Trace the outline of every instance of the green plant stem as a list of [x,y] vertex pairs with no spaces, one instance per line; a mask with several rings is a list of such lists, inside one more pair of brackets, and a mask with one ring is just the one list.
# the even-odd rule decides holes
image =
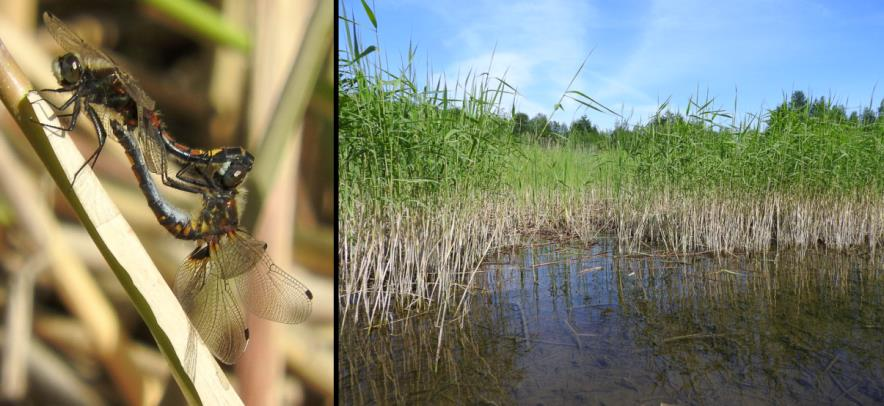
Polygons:
[[243,30],[232,25],[225,20],[217,10],[203,2],[192,0],[143,0],[148,4],[167,14],[207,38],[219,44],[233,47],[245,51],[250,48],[250,40],[248,36]]
[[263,202],[270,186],[275,182],[278,165],[285,151],[295,143],[299,145],[300,139],[291,136],[294,130],[302,121],[310,99],[326,61],[332,38],[333,20],[333,3],[329,1],[318,1],[306,29],[302,44],[288,74],[283,90],[269,121],[256,154],[256,162],[248,181],[250,200],[240,222],[247,227],[252,227],[256,222]]

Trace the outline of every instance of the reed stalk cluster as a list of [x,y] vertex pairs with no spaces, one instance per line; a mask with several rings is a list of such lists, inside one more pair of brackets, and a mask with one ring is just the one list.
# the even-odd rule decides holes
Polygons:
[[[859,246],[874,252],[884,241],[884,119],[868,124],[842,120],[824,103],[813,110],[784,106],[768,113],[737,120],[735,114],[715,108],[713,100],[689,99],[686,108],[674,114],[667,101],[647,124],[623,125],[603,135],[604,142],[590,149],[527,136],[515,130],[516,107],[502,103],[517,92],[507,81],[472,68],[450,83],[427,67],[425,78],[419,80],[415,63],[416,48],[410,46],[402,68],[391,69],[375,44],[366,48],[351,13],[343,8],[344,46],[340,55],[339,119],[340,163],[340,302],[345,320],[384,324],[404,314],[393,310],[421,310],[434,303],[441,313],[465,311],[479,265],[494,249],[539,239],[591,242],[602,236],[615,238],[622,253],[639,252],[660,248],[673,252],[743,253],[792,248],[803,250],[820,247],[839,250]],[[565,88],[565,95],[583,95],[581,104],[599,111],[583,93]]]

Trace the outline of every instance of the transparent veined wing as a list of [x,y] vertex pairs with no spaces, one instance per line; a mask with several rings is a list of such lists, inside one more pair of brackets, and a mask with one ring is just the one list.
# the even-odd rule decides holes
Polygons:
[[105,53],[90,45],[76,34],[59,19],[46,11],[43,16],[44,22],[51,35],[62,48],[69,52],[76,54],[82,62],[92,69],[113,69],[130,97],[142,108],[150,110],[155,110],[155,103],[128,73],[124,71]]
[[244,292],[244,274],[226,278],[217,254],[219,247],[214,241],[209,244],[199,247],[190,254],[177,272],[175,284],[175,293],[195,328],[214,355],[225,364],[234,364],[246,347],[249,336],[245,312],[242,305]]
[[241,231],[223,235],[194,250],[178,271],[175,284],[175,293],[198,332],[217,358],[228,364],[235,362],[245,348],[248,338],[246,310],[265,319],[292,324],[304,321],[312,312],[312,293],[303,284],[274,264],[266,254],[266,244]]
[[228,236],[224,242],[226,246],[223,250],[227,256],[246,259],[237,262],[250,265],[246,279],[246,307],[248,311],[262,318],[279,322],[293,324],[303,322],[310,314],[312,310],[312,293],[301,282],[273,263],[266,253],[266,244],[255,239],[245,232],[238,232]]

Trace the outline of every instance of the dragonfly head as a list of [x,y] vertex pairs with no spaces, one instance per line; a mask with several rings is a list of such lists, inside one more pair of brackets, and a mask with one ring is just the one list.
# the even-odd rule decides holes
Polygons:
[[58,82],[63,86],[68,86],[77,84],[81,79],[83,75],[83,65],[77,56],[72,53],[67,53],[54,60],[52,66],[52,70]]
[[254,158],[250,153],[240,148],[237,148],[238,152],[229,154],[229,159],[225,160],[215,175],[217,182],[227,190],[231,190],[236,188],[243,182],[253,166]]

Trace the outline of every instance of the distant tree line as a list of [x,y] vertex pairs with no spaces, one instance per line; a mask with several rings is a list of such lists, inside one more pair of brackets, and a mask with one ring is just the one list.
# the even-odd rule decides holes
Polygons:
[[532,140],[545,145],[564,145],[602,148],[608,141],[610,135],[600,131],[585,114],[569,125],[555,121],[549,121],[546,115],[540,113],[529,119],[527,114],[519,112],[514,117],[514,134],[528,140]]
[[[622,140],[632,137],[642,125],[637,125],[630,128],[624,124],[619,124],[612,130],[600,130],[584,115],[569,124],[549,120],[547,116],[541,113],[531,117],[519,111],[513,117],[513,133],[523,141],[534,142],[544,145],[562,145],[598,149],[605,149]],[[875,109],[869,105],[858,111],[852,111],[848,116],[846,107],[823,97],[814,100],[807,97],[803,91],[797,90],[792,93],[790,98],[768,112],[764,119],[765,131],[780,129],[784,126],[815,120],[822,120],[859,126],[871,126],[881,120],[884,125],[884,98]],[[671,124],[682,124],[688,122],[683,115],[668,110],[651,119],[643,127]]]
[[874,110],[872,106],[866,106],[860,111],[852,111],[848,116],[844,105],[835,104],[832,100],[821,97],[815,100],[808,99],[802,90],[793,92],[789,100],[784,102],[768,113],[768,127],[777,127],[788,119],[801,121],[815,119],[866,126],[873,125],[880,119],[884,119],[884,98]]

